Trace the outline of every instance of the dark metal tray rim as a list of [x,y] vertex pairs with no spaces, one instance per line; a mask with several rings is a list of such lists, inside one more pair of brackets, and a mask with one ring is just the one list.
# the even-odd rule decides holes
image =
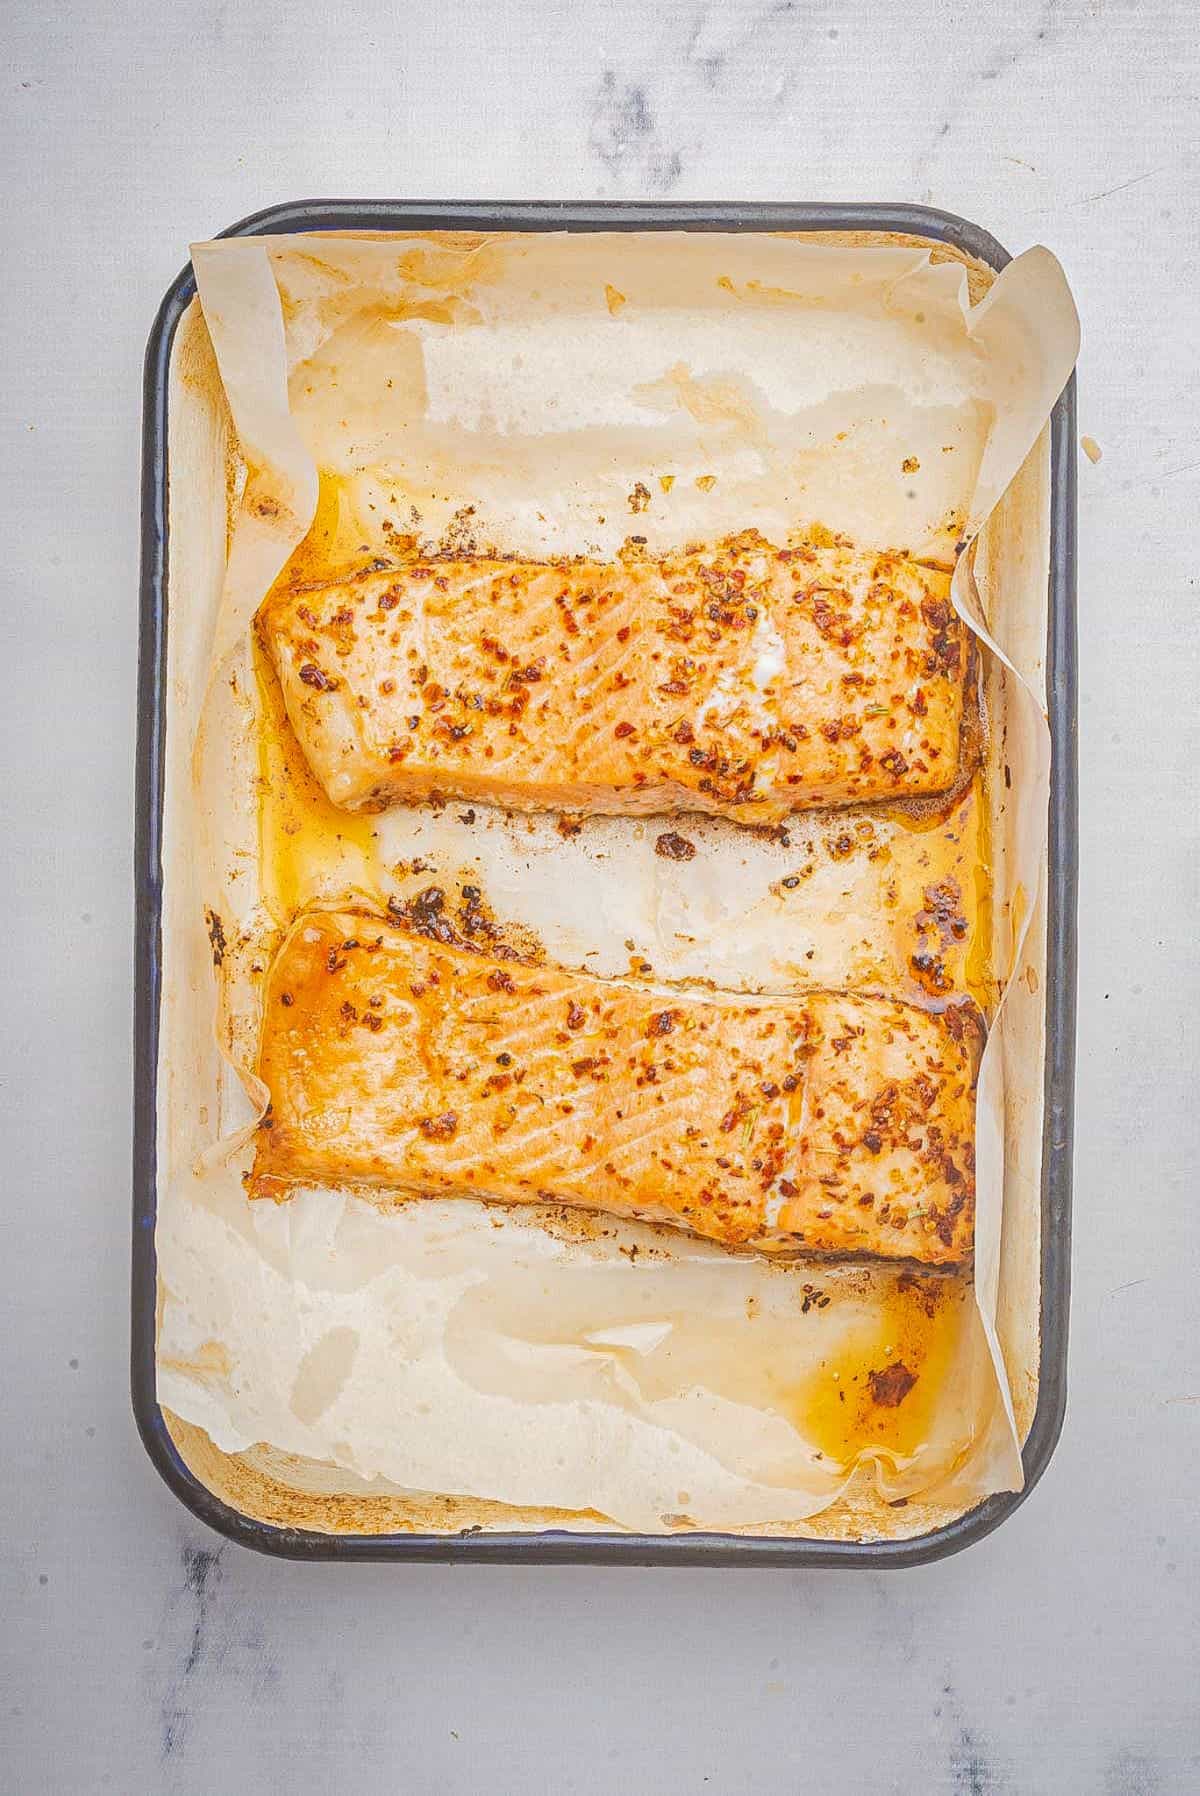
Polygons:
[[[190,264],[169,287],[149,336],[144,379],[141,576],[135,853],[135,1050],[131,1386],[134,1416],[147,1453],[168,1487],[195,1516],[231,1540],[270,1554],[298,1559],[707,1566],[901,1567],[929,1563],[985,1537],[1025,1501],[1045,1470],[1061,1433],[1066,1401],[1076,997],[1077,802],[1075,377],[1051,414],[1051,548],[1047,694],[1054,749],[1050,796],[1045,1106],[1043,1141],[1039,1398],[1023,1453],[1025,1488],[991,1497],[944,1527],[906,1540],[842,1541],[691,1533],[671,1536],[573,1532],[340,1535],[269,1525],[226,1505],[187,1468],[170,1435],[155,1394],[156,1099],[161,971],[161,853],[167,609],[167,406],[169,363],[175,330],[196,289]],[[238,236],[329,230],[720,230],[877,231],[935,239],[999,269],[1012,258],[985,230],[949,212],[900,203],[445,202],[319,199],[264,208],[219,234]]]

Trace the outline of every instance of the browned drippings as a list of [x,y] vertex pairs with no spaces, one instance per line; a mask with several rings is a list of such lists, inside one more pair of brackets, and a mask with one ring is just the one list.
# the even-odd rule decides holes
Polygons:
[[376,889],[374,817],[346,812],[332,804],[311,772],[287,720],[277,677],[269,659],[255,642],[254,659],[258,691],[258,798],[261,889],[264,901],[279,924],[287,924],[324,879],[331,889]]
[[947,1375],[963,1346],[963,1333],[970,1314],[970,1279],[912,1275],[896,1279],[882,1296],[877,1317],[834,1358],[823,1362],[793,1392],[789,1411],[797,1427],[827,1458],[847,1467],[863,1453],[876,1449],[904,1457],[914,1454],[930,1434],[939,1399],[945,1395]]

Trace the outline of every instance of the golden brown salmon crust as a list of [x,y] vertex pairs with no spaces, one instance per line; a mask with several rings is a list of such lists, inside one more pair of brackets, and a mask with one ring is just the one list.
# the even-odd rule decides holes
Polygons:
[[282,584],[259,610],[260,632],[278,672],[291,725],[317,778],[335,804],[355,810],[441,794],[516,808],[621,814],[703,810],[749,822],[773,822],[800,808],[944,793],[956,777],[967,651],[964,629],[949,601],[949,575],[899,555],[860,553],[841,541],[778,550],[750,531],[714,547],[663,558],[635,555],[607,564],[583,561],[543,563],[488,559],[376,560],[332,583]]
[[550,1201],[671,1224],[731,1247],[877,1255],[940,1264],[969,1259],[973,1237],[973,1091],[977,1036],[968,1008],[933,1014],[887,999],[834,994],[764,997],[660,988],[505,959],[493,943],[479,953],[455,940],[435,904],[425,918],[451,940],[433,940],[371,914],[319,913],[297,922],[276,959],[267,985],[259,1071],[271,1094],[250,1189],[281,1197],[303,1182],[489,1198],[506,1203]]

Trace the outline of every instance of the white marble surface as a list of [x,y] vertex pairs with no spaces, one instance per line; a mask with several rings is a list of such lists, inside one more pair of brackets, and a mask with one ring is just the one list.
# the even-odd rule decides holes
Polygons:
[[[17,1792],[414,1792],[798,1791],[1149,1796],[1200,1788],[1197,1688],[1198,1254],[1198,653],[1200,33],[1191,0],[920,0],[715,5],[333,0],[321,6],[64,2],[7,9],[2,83],[7,211],[0,395],[8,575],[3,584],[3,905],[9,924],[2,1039],[4,1355],[0,1625],[0,1787]],[[140,360],[150,318],[188,243],[273,200],[318,194],[456,198],[637,196],[921,199],[975,217],[1014,249],[1043,240],[1065,261],[1084,319],[1080,425],[1104,450],[1080,468],[1082,845],[1079,1124],[1071,1396],[1065,1436],[1043,1484],[1001,1532],[954,1561],[895,1575],[307,1567],[263,1561],[205,1534],[160,1486],[136,1442],[126,1392],[131,942],[131,854]]]

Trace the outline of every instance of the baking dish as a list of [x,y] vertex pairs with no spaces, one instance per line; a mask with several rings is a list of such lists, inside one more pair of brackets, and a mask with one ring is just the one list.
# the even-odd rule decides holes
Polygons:
[[[147,366],[142,658],[139,719],[137,1103],[135,1121],[134,1408],[152,1458],[183,1500],[212,1524],[256,1546],[309,1557],[461,1557],[679,1563],[905,1563],[948,1551],[994,1526],[1020,1499],[995,1497],[937,1532],[901,1540],[850,1541],[697,1535],[650,1537],[623,1534],[333,1534],[271,1525],[230,1506],[188,1467],[154,1398],[155,1083],[157,1074],[165,662],[167,611],[168,375],[175,330],[196,289],[188,272],[167,295],[149,347]],[[1046,980],[1046,1100],[1042,1168],[1037,1403],[1024,1449],[1027,1490],[1048,1459],[1061,1422],[1065,1349],[1074,983],[1074,749],[1072,392],[1069,387],[1055,410],[1051,426],[1052,501],[1047,686],[1055,755],[1050,821]],[[441,206],[391,203],[317,202],[262,213],[226,234],[281,233],[302,230],[490,229],[831,231],[932,239],[998,269],[1008,258],[992,238],[959,220],[917,208],[746,206]]]

